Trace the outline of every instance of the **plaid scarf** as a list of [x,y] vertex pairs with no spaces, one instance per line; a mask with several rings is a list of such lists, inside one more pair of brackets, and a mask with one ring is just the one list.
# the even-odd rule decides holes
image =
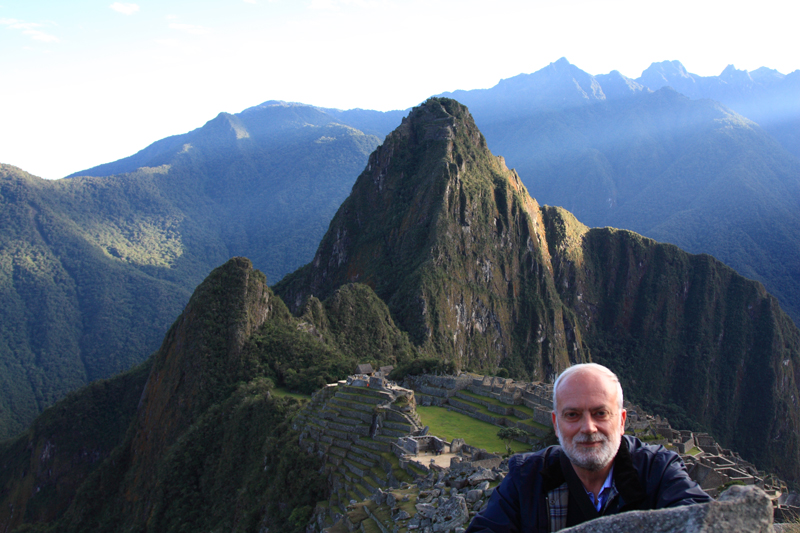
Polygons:
[[565,482],[547,493],[546,499],[550,521],[550,531],[555,532],[566,527],[568,506],[568,496],[569,498],[568,484]]

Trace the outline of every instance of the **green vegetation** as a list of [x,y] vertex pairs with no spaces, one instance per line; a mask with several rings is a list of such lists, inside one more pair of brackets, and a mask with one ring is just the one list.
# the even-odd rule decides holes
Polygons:
[[[800,163],[763,130],[710,99],[690,99],[668,88],[590,104],[572,81],[578,68],[569,66],[559,81],[549,72],[534,92],[543,100],[532,102],[532,91],[521,81],[516,96],[509,88],[459,92],[459,100],[469,107],[494,153],[504,155],[510,167],[516,168],[529,191],[542,204],[564,207],[589,227],[612,227],[629,229],[660,241],[672,243],[691,253],[709,253],[746,277],[761,281],[796,323],[800,323],[800,184],[795,177],[800,173]],[[797,149],[796,127],[785,125]],[[748,115],[763,127],[765,123]]]
[[[430,433],[445,439],[462,438],[470,445],[496,453],[503,453],[505,445],[502,439],[497,436],[498,427],[462,414],[439,407],[430,407],[418,406],[417,411],[424,425],[430,426]],[[530,451],[531,447],[522,443],[514,441],[510,445],[514,453]]]
[[503,441],[506,447],[506,454],[511,456],[512,452],[511,444],[517,440],[524,439],[530,435],[523,430],[517,427],[507,427],[505,428],[501,428],[497,433],[497,437]]
[[246,255],[274,282],[310,259],[327,225],[380,139],[341,124],[341,118],[307,106],[269,106],[238,116],[223,114],[196,131],[159,141],[131,158],[78,173],[84,176],[55,181],[41,180],[9,165],[0,165],[0,385],[0,439],[20,433],[46,406],[90,381],[111,376],[139,364],[156,349],[193,290],[211,270],[233,256]]
[[[800,417],[795,401],[795,369],[800,363],[800,333],[761,285],[744,279],[709,256],[694,256],[627,231],[586,228],[561,208],[538,208],[516,176],[489,153],[466,108],[451,100],[434,99],[419,109],[377,150],[331,224],[314,260],[269,290],[266,277],[240,256],[213,270],[196,290],[148,366],[69,397],[42,416],[37,432],[1,445],[0,515],[31,531],[249,531],[253,530],[302,531],[317,502],[328,499],[322,464],[290,426],[302,402],[273,388],[306,395],[351,373],[356,363],[393,364],[401,373],[487,368],[520,379],[547,379],[571,362],[593,359],[617,370],[628,397],[646,409],[660,404],[674,425],[708,427],[719,442],[793,482],[800,474]],[[204,201],[203,216],[220,217],[233,210],[243,216],[214,235],[192,217],[185,218],[180,248],[166,237],[157,241],[158,256],[145,261],[132,237],[126,245],[117,229],[101,235],[117,251],[99,254],[120,293],[68,266],[50,269],[63,279],[64,295],[37,289],[35,253],[1,256],[8,306],[25,312],[2,326],[3,350],[20,330],[46,351],[29,350],[7,364],[7,383],[45,382],[46,373],[23,369],[53,361],[47,354],[63,353],[91,363],[78,348],[88,334],[70,337],[71,327],[25,330],[36,316],[65,316],[77,323],[115,324],[122,333],[136,320],[116,324],[112,310],[127,307],[141,291],[155,302],[158,290],[144,291],[137,275],[180,286],[187,272],[203,275],[200,249],[186,243],[205,243],[210,255],[246,248],[244,234],[260,239],[267,234],[236,233],[251,219],[247,209],[263,211],[281,198],[263,196],[247,168],[224,162],[233,146],[249,154],[246,124],[226,114],[211,122],[205,133],[226,132],[228,145],[198,142],[164,166],[113,179],[79,178],[56,186],[86,200],[77,204],[91,218],[128,209],[113,193],[113,187],[138,187],[146,173],[154,193],[142,201],[160,213],[160,199],[179,212],[191,198],[167,195],[158,186],[167,183]],[[69,218],[46,219],[46,205],[30,191],[56,187],[19,175],[2,199],[28,195],[28,227],[44,244],[80,250],[79,260],[93,260],[91,246]],[[495,426],[437,408],[418,409],[432,433],[498,452],[506,448]],[[49,452],[58,458],[53,481],[45,482],[39,463]],[[225,180],[204,180],[210,155],[218,156]],[[398,479],[411,480],[392,453],[383,457]],[[482,403],[497,403],[474,395],[467,403],[494,417]],[[48,225],[75,230],[73,236],[42,232]],[[237,206],[244,191],[261,203]],[[130,305],[132,317],[150,317],[144,308]],[[143,224],[141,233],[155,240],[154,225]],[[84,309],[87,293],[103,305]],[[95,349],[115,354],[114,347],[99,343]],[[56,482],[75,480],[59,493]],[[38,304],[27,311],[22,298]],[[231,248],[214,248],[230,238]],[[512,441],[515,452],[528,447]]]
[[[377,367],[404,363],[414,357],[415,352],[406,335],[395,326],[386,307],[367,286],[355,284],[344,286],[324,302],[311,302],[305,314],[299,319],[292,317],[280,299],[274,297],[277,320],[268,321],[248,339],[244,348],[244,357],[253,372],[268,376],[280,387],[284,387],[289,391],[309,395],[328,383],[333,383],[350,375],[359,363],[370,362]],[[286,328],[286,321],[290,321],[295,326]]]
[[514,410],[522,412],[531,417],[534,415],[533,409],[521,404],[519,405],[510,405],[502,402],[494,398],[480,395],[467,390],[462,390],[460,394],[473,398],[475,402],[468,402],[472,405],[476,405],[477,402],[485,402],[505,409],[513,407]]
[[[368,287],[347,286],[310,317],[293,317],[267,286],[265,277],[244,258],[235,258],[213,271],[195,292],[185,310],[167,334],[161,349],[142,367],[106,383],[101,381],[64,399],[39,417],[30,434],[0,445],[2,509],[15,511],[14,523],[25,520],[29,531],[115,531],[140,527],[139,518],[147,505],[148,527],[169,532],[206,530],[251,531],[261,522],[286,532],[304,531],[316,502],[328,498],[328,489],[318,458],[297,445],[299,435],[291,427],[291,420],[308,397],[295,391],[316,390],[316,382],[335,381],[348,375],[359,361],[354,354],[373,348],[378,338],[386,342],[374,363],[394,363],[410,356],[410,344],[393,324],[386,309]],[[66,443],[56,445],[52,471],[64,471],[59,476],[42,478],[39,459],[62,437]],[[378,323],[385,329],[369,339],[360,329]],[[410,476],[393,463],[397,478],[411,482]],[[129,496],[136,502],[127,511],[120,507]],[[303,318],[317,320],[318,327]]]
[[432,357],[422,357],[408,362],[393,369],[390,375],[390,379],[399,381],[410,375],[433,374],[453,374],[455,370],[453,363]]
[[307,400],[311,398],[310,395],[292,392],[285,388],[280,387],[276,387],[272,389],[272,393],[278,398],[290,397],[299,400]]

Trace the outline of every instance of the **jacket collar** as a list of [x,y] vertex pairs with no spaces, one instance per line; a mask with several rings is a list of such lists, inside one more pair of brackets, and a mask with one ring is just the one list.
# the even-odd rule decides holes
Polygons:
[[627,509],[638,509],[647,496],[645,490],[642,486],[639,474],[635,468],[630,450],[629,442],[627,438],[623,435],[619,450],[615,458],[614,477],[614,481],[623,505]]
[[[614,468],[613,481],[625,508],[630,509],[636,509],[646,498],[646,493],[639,479],[639,475],[634,466],[628,440],[624,435],[621,439],[620,447],[614,460]],[[540,473],[543,479],[543,491],[546,493],[562,485],[566,480],[560,461],[563,451],[560,446],[551,446],[545,451],[544,460],[544,465]]]

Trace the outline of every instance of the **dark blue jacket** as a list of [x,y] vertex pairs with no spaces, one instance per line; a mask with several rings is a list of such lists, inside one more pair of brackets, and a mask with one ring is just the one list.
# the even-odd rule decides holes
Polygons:
[[[550,520],[546,498],[548,493],[567,482],[562,466],[569,469],[568,460],[559,446],[553,446],[539,452],[516,455],[509,460],[509,474],[495,490],[486,509],[475,517],[466,533],[539,533],[550,532]],[[689,477],[684,464],[676,453],[667,450],[663,447],[644,444],[639,439],[624,435],[614,463],[613,479],[618,495],[608,503],[603,514],[612,514],[632,510],[649,510],[711,501],[710,497]]]

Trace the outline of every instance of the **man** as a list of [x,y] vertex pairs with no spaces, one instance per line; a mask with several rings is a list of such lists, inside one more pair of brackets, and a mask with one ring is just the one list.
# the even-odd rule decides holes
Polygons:
[[660,446],[646,445],[636,438],[623,435],[627,412],[623,408],[623,393],[617,376],[605,367],[591,363],[572,366],[563,372],[555,382],[552,419],[560,444],[535,453],[516,455],[509,460],[509,473],[494,492],[486,509],[474,518],[466,533],[517,533],[550,532],[573,526],[600,516],[632,510],[653,509],[707,502],[712,499],[689,477],[678,455]]

